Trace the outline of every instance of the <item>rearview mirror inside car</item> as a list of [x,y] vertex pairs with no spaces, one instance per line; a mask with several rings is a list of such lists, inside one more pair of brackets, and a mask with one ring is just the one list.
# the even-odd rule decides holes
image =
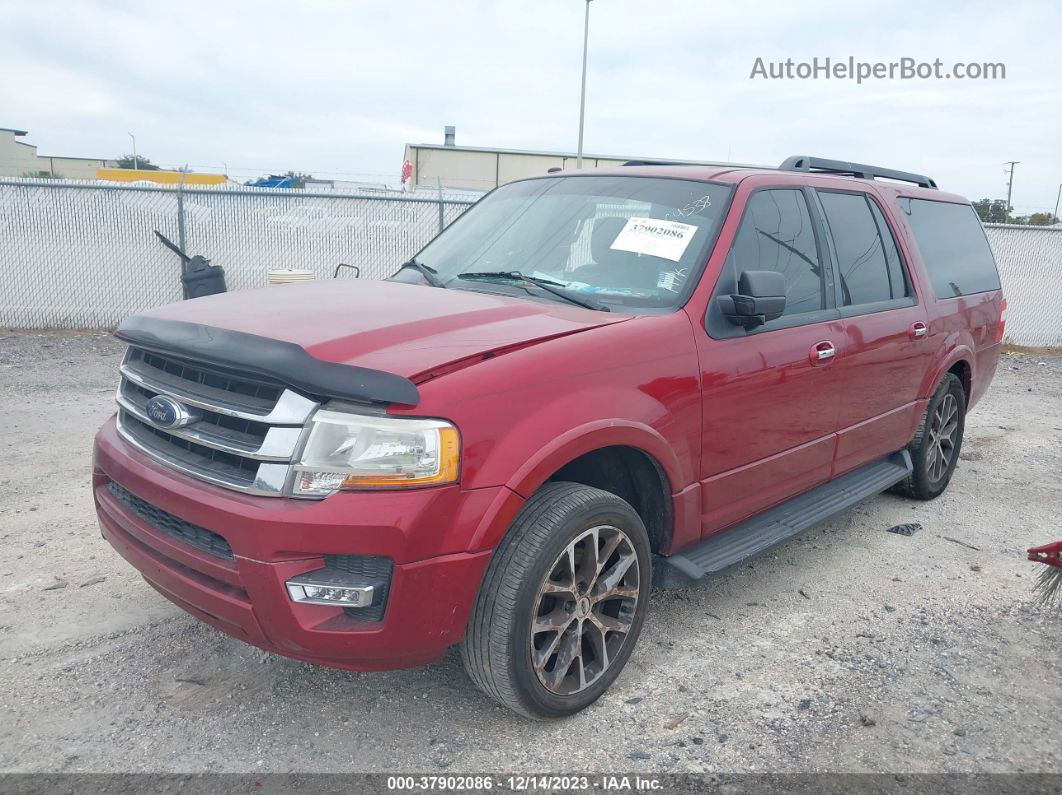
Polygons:
[[783,313],[786,305],[785,278],[781,273],[774,271],[742,271],[738,281],[738,294],[719,296],[717,300],[724,316],[727,320],[748,330],[780,317]]

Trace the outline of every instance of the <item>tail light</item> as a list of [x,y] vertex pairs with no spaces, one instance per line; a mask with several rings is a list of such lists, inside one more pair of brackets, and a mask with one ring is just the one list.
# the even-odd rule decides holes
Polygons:
[[1002,341],[1004,335],[1007,311],[1007,300],[1005,297],[1000,300],[1000,316],[997,324],[996,339],[997,343]]

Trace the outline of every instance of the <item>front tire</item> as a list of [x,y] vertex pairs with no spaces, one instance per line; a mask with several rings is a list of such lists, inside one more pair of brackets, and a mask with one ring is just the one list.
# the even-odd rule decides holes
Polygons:
[[956,467],[963,439],[966,405],[965,391],[958,377],[949,372],[943,379],[928,404],[922,421],[908,448],[912,458],[913,473],[892,489],[901,495],[922,500],[934,499],[946,490]]
[[651,559],[648,537],[641,519],[628,503],[609,492],[573,483],[547,483],[527,501],[493,556],[474,606],[460,654],[466,670],[477,686],[497,702],[525,716],[538,719],[562,717],[580,711],[601,696],[621,672],[633,650],[644,621],[649,596]]

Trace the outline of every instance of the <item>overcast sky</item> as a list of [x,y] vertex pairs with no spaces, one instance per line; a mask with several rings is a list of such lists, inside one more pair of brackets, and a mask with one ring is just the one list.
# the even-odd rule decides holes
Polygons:
[[[4,0],[0,36],[0,127],[26,128],[41,154],[111,157],[131,151],[127,130],[136,134],[139,152],[165,167],[189,163],[195,171],[227,170],[240,178],[293,168],[323,177],[397,182],[404,142],[441,143],[444,124],[455,124],[462,145],[574,151],[576,145],[583,0],[322,1],[237,3],[224,0],[73,2]],[[1062,175],[1062,2],[870,2],[782,2],[732,3],[685,0],[593,0],[591,14],[585,148],[590,153],[733,161],[775,165],[790,154],[814,154],[922,172],[969,198],[1006,196],[1005,160],[1017,160],[1013,202],[1020,213],[1053,208]],[[901,59],[1005,63],[1006,80],[883,80],[858,84],[836,80],[750,80],[754,61],[808,60],[812,57],[872,61]]]

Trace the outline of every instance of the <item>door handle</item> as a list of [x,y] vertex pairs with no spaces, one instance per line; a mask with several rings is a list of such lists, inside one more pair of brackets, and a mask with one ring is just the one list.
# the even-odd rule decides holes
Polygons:
[[909,331],[909,335],[911,339],[919,339],[925,337],[928,332],[927,324],[921,321],[917,321],[910,326]]
[[834,345],[831,341],[822,341],[813,346],[810,352],[809,357],[813,365],[829,363],[836,356],[836,349]]

